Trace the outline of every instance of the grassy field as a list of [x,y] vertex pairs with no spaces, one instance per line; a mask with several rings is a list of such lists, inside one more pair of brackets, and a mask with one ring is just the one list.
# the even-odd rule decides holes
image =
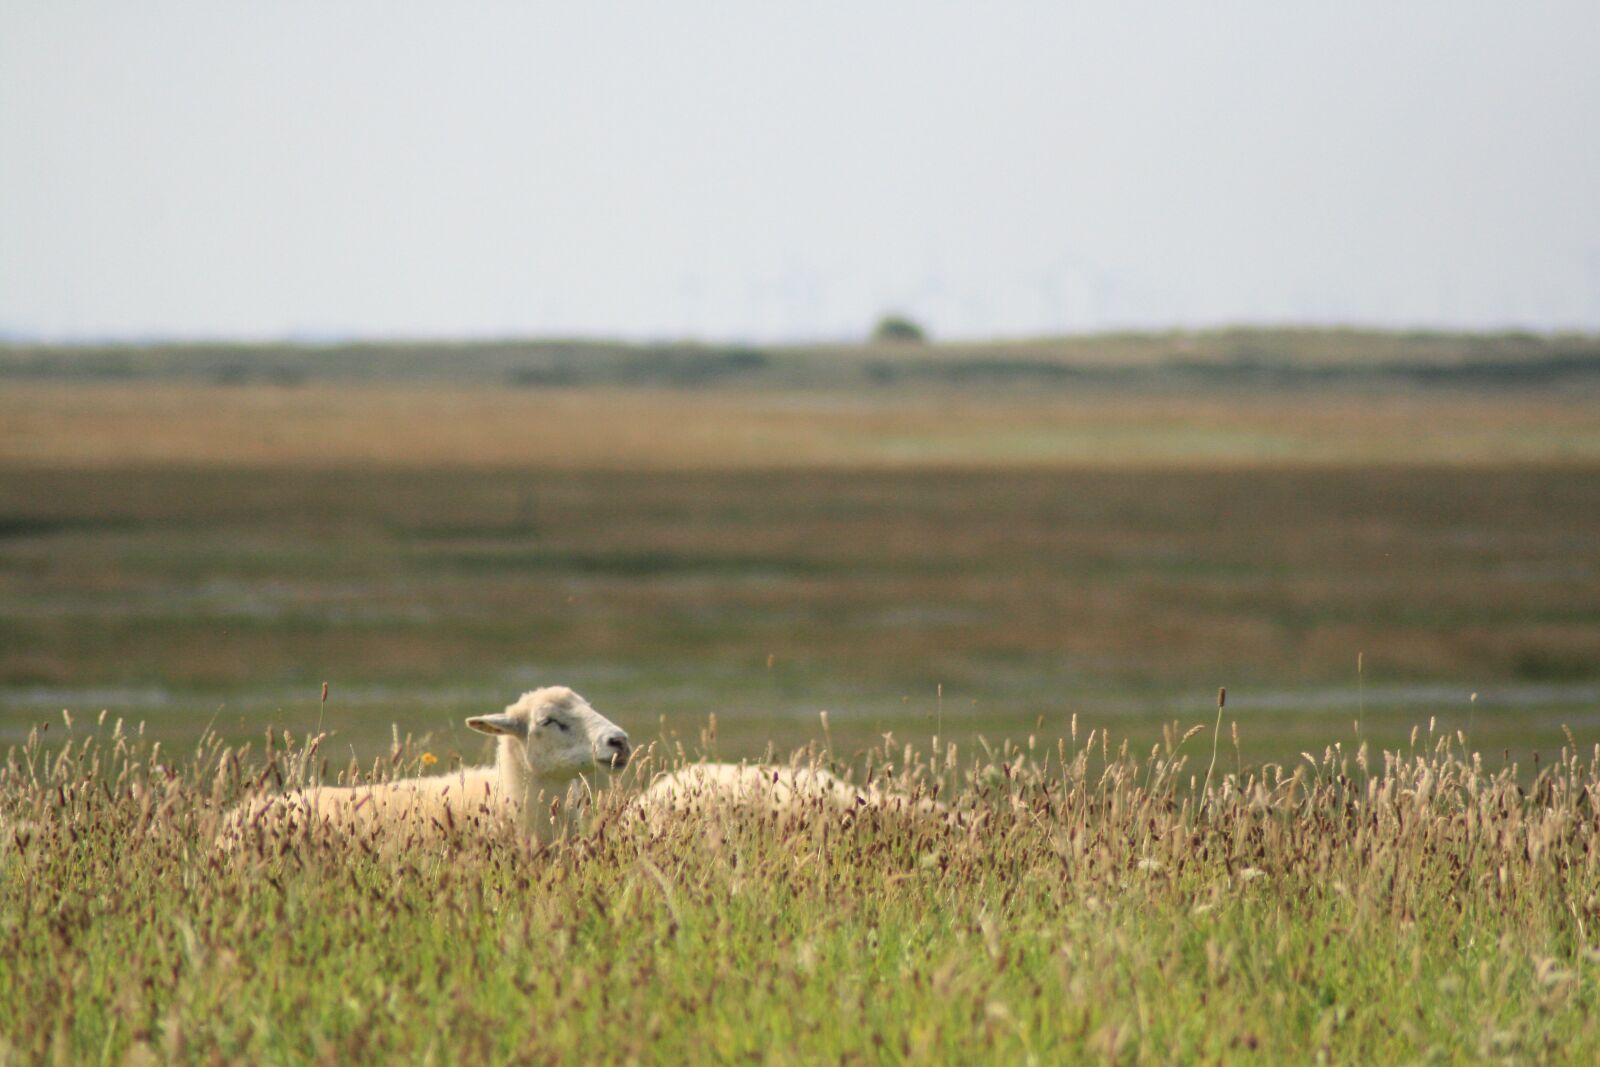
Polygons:
[[[469,743],[458,720],[538,682],[571,681],[639,732],[654,733],[660,718],[691,736],[714,710],[735,756],[809,738],[822,707],[857,745],[885,731],[1018,733],[1060,730],[1069,716],[1141,726],[1200,713],[1218,683],[1232,686],[1252,740],[1279,755],[1348,727],[1368,686],[1368,727],[1396,737],[1430,714],[1463,726],[1479,690],[1475,729],[1488,747],[1556,745],[1561,724],[1594,730],[1594,649],[1600,646],[1600,607],[1589,521],[1600,507],[1600,481],[1589,470],[1336,468],[1307,471],[741,472],[304,471],[179,468],[13,472],[7,479],[0,670],[8,685],[7,743],[62,704],[86,715],[105,707],[180,741],[211,720],[237,741],[273,723],[305,730],[314,716],[363,749],[387,742],[390,722]],[[326,710],[315,701],[322,680],[333,684]],[[1516,699],[1549,704],[1530,717]]]
[[[16,745],[0,778],[0,1062],[746,1061],[767,1062],[1593,1062],[1595,1054],[1600,687],[1600,426],[1591,340],[1334,334],[1169,336],[973,349],[669,353],[664,371],[628,347],[468,346],[447,374],[435,349],[0,351],[0,753]],[[222,807],[277,778],[287,729],[331,765],[477,761],[488,749],[461,721],[552,682],[573,685],[662,760],[681,752],[744,760],[808,745],[846,774],[891,766],[956,803],[959,827],[813,818],[777,828],[737,815],[652,836],[625,818],[618,788],[579,836],[542,846],[494,832],[400,850],[316,838],[223,857],[210,844]],[[218,746],[250,744],[235,765]]]
[[1015,394],[1007,390],[893,389],[864,392],[570,388],[531,390],[404,385],[214,386],[149,383],[114,384],[10,383],[0,394],[0,463],[6,468],[65,468],[234,466],[267,469],[392,468],[701,471],[793,469],[1236,468],[1372,465],[1480,466],[1600,464],[1600,394],[1403,391],[1383,395],[1330,391],[1146,393],[1096,390]]
[[212,722],[233,741],[319,721],[363,754],[388,743],[391,723],[467,748],[460,718],[545,681],[573,683],[637,732],[694,735],[715,711],[731,756],[807,741],[824,707],[851,746],[898,736],[1058,734],[1072,714],[1149,739],[1171,718],[1199,721],[1217,684],[1232,687],[1253,755],[1279,758],[1348,732],[1356,717],[1389,741],[1430,717],[1471,730],[1486,752],[1554,750],[1562,727],[1596,730],[1600,679],[1600,419],[1581,395],[1420,392],[1378,397],[1338,392],[1016,396],[985,391],[889,390],[867,395],[800,391],[433,388],[407,385],[274,387],[31,382],[0,390],[0,742],[16,742],[36,717],[109,709],[177,742]]
[[[622,788],[598,794],[588,830],[543,844],[492,825],[427,835],[405,826],[352,840],[333,830],[266,830],[230,853],[212,844],[223,810],[276,772],[292,783],[308,761],[280,740],[268,765],[205,740],[177,754],[85,722],[56,721],[72,744],[51,754],[34,738],[0,772],[0,1062],[215,1063],[1156,1063],[1592,1063],[1600,1053],[1599,1003],[1600,749],[1556,755],[1529,791],[1460,757],[1441,736],[1384,755],[1364,747],[1241,772],[1227,746],[1213,777],[1207,736],[1170,735],[1145,757],[1105,745],[1098,734],[984,755],[879,751],[873,773],[903,790],[938,788],[954,818],[802,810],[785,817],[709,810],[653,832],[627,809]],[[398,749],[396,767],[415,769],[416,752]]]

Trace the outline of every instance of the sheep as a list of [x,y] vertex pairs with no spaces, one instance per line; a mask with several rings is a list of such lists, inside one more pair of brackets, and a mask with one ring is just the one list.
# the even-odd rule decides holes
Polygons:
[[535,817],[554,800],[573,799],[580,775],[598,765],[616,771],[627,765],[632,752],[627,734],[595,710],[584,698],[567,687],[555,686],[529,691],[499,714],[466,718],[468,728],[500,738],[495,765],[464,768],[449,774],[346,787],[312,787],[241,805],[226,818],[220,840],[232,844],[258,825],[314,822],[341,829],[410,826],[425,832],[483,819],[494,822],[509,821],[537,833],[551,821]]
[[794,814],[809,810],[829,809],[842,814],[870,808],[896,814],[945,815],[945,806],[930,798],[912,796],[871,785],[859,788],[818,767],[810,766],[723,764],[693,764],[660,775],[632,802],[642,817],[659,826],[675,815],[721,808],[744,808],[780,814]]

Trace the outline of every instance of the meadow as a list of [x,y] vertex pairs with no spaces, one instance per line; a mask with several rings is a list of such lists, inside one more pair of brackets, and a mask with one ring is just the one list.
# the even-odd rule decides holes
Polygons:
[[[556,345],[376,348],[0,350],[0,752],[0,1048],[1,1062],[593,1060],[1148,1062],[1592,1062],[1595,1050],[1596,745],[1600,731],[1600,351],[1592,340],[1334,334],[1116,338],[1005,346],[745,351]],[[655,755],[633,774],[699,754],[734,760],[805,750],[841,772],[937,784],[964,815],[958,826],[808,819],[780,828],[738,815],[653,838],[600,801],[591,831],[550,844],[464,834],[409,851],[314,838],[223,858],[210,845],[221,808],[281,777],[310,736],[328,772],[446,767],[488,755],[461,721],[551,682],[574,686]]]
[[[871,751],[863,777],[905,791],[936,791],[951,818],[803,809],[781,816],[711,808],[653,830],[625,805],[637,784],[612,782],[594,798],[586,829],[544,843],[497,825],[377,829],[353,837],[323,827],[266,827],[232,852],[214,843],[223,812],[246,795],[316,775],[317,739],[269,738],[264,749],[233,751],[211,736],[175,752],[102,722],[63,717],[9,753],[0,780],[0,1063],[882,1063],[1592,1063],[1600,1052],[1600,953],[1594,930],[1600,919],[1600,747],[1555,753],[1526,792],[1511,771],[1491,772],[1447,736],[1419,735],[1395,750],[1330,748],[1286,765],[1247,766],[1220,736],[1170,731],[1145,754],[1111,744],[1100,731],[970,753],[953,745]],[[402,743],[370,775],[421,770],[425,757]],[[623,776],[643,777],[679,757],[658,747]]]
[[1171,719],[1202,720],[1216,686],[1230,686],[1252,756],[1281,758],[1348,733],[1359,717],[1371,736],[1392,742],[1432,715],[1504,760],[1560,747],[1562,726],[1596,728],[1600,649],[1600,418],[1588,392],[1446,390],[1110,391],[531,388],[332,382],[287,386],[62,381],[14,381],[0,392],[0,743],[16,743],[37,718],[109,710],[175,742],[210,723],[232,742],[259,738],[264,727],[323,728],[364,756],[388,745],[391,724],[472,754],[459,720],[539,683],[571,683],[638,733],[695,736],[715,711],[731,758],[808,741],[824,708],[849,746],[862,747],[893,730],[900,738],[1059,735],[1072,714],[1148,741]]

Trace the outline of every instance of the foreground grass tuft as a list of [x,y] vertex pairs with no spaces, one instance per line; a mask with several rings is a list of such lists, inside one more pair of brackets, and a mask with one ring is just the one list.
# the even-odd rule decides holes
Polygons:
[[[866,806],[854,814],[709,812],[654,831],[626,804],[634,781],[597,793],[579,831],[541,842],[502,828],[350,837],[321,828],[261,832],[232,852],[213,844],[224,813],[244,797],[320,774],[316,747],[270,736],[267,751],[233,750],[210,738],[179,758],[122,731],[77,731],[65,745],[35,735],[0,768],[0,1063],[17,1062],[824,1062],[1596,1062],[1600,1057],[1600,752],[1568,751],[1519,787],[1515,768],[1489,772],[1450,738],[1417,739],[1404,751],[1307,754],[1299,763],[1203,773],[1174,729],[1147,755],[1113,747],[1103,736],[964,754],[935,742],[932,753],[882,746],[852,764],[856,779],[938,796],[949,818],[904,818]],[[389,761],[339,778],[414,771],[422,756],[400,744]]]

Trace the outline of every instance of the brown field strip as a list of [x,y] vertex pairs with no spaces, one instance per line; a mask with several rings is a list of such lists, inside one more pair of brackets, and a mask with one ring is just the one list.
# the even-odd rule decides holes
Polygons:
[[520,467],[548,469],[969,468],[1219,467],[1392,464],[1584,464],[1600,461],[1600,417],[1591,398],[1543,394],[1397,393],[1260,393],[1177,395],[976,393],[898,390],[839,392],[606,389],[534,389],[315,384],[298,387],[10,382],[0,392],[0,466],[96,469],[133,466]]

